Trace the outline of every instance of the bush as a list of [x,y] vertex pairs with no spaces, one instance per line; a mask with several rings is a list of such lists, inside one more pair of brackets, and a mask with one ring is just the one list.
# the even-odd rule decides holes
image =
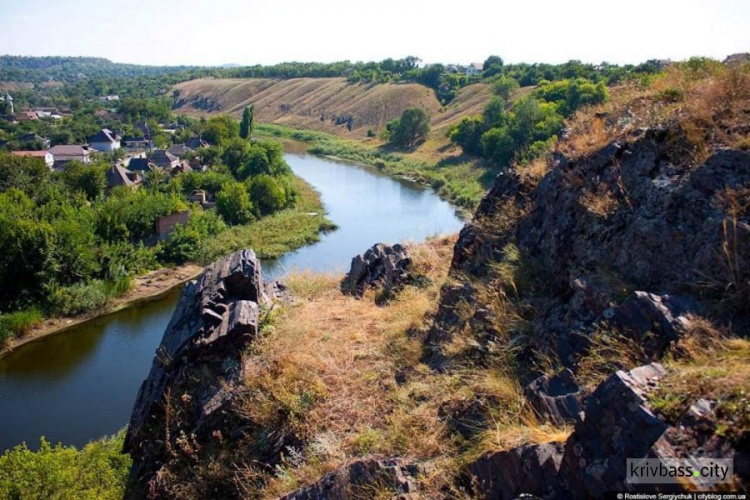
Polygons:
[[108,288],[105,282],[100,280],[94,280],[88,283],[80,283],[57,289],[52,293],[50,298],[52,310],[56,313],[66,316],[72,316],[102,308],[107,303],[108,297]]
[[131,461],[129,456],[121,453],[124,431],[121,431],[118,435],[89,443],[80,451],[75,448],[58,444],[54,446],[41,437],[39,451],[32,451],[24,444],[7,451],[0,458],[0,498],[17,499],[57,499],[72,498],[121,499],[124,495]]
[[35,326],[39,324],[43,321],[43,317],[40,311],[34,307],[26,310],[0,315],[0,345],[14,338],[20,337],[26,334]]
[[255,219],[252,214],[253,208],[250,198],[244,185],[237,182],[232,182],[224,185],[221,191],[217,194],[216,205],[217,211],[228,225],[237,225],[246,224]]
[[286,206],[287,202],[286,194],[283,186],[272,176],[264,174],[253,178],[249,183],[249,190],[252,202],[256,208],[259,216],[268,215],[280,210]]

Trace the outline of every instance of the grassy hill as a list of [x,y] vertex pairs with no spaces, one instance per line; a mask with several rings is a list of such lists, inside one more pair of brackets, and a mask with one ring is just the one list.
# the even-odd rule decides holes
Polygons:
[[465,116],[479,114],[492,95],[487,84],[476,84],[463,88],[457,98],[445,107],[441,106],[433,90],[417,83],[351,84],[344,78],[301,78],[285,80],[267,79],[226,79],[204,78],[180,83],[174,87],[180,93],[176,103],[177,112],[193,116],[224,114],[239,118],[245,106],[255,105],[256,119],[260,122],[321,131],[354,138],[365,138],[369,129],[378,134],[389,121],[400,116],[405,109],[416,106],[426,109],[432,117],[433,136],[443,137],[448,128]]

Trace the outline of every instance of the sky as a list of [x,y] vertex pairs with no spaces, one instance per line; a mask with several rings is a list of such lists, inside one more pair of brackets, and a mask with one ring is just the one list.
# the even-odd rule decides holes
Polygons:
[[107,0],[0,0],[0,54],[43,56],[54,55],[104,57],[116,62],[162,65],[270,64],[287,61],[370,61],[414,55],[426,62],[461,63],[480,62],[490,55],[499,55],[507,62],[536,62],[559,63],[574,59],[585,62],[638,63],[650,59],[683,60],[695,55],[721,59],[734,52],[750,52],[750,0],[450,0]]

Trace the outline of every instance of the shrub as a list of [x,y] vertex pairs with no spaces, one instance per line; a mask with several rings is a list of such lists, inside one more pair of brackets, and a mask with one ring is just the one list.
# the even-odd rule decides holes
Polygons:
[[237,182],[232,182],[224,185],[222,189],[217,195],[216,204],[217,211],[227,224],[234,225],[246,224],[252,221],[254,218],[252,214],[253,207],[250,198],[244,185]]
[[249,190],[252,202],[256,208],[259,215],[267,215],[275,212],[285,207],[287,203],[286,194],[282,185],[273,177],[269,175],[265,174],[252,178],[249,184]]
[[80,283],[65,287],[59,288],[52,293],[50,299],[52,311],[65,316],[72,316],[83,313],[102,308],[107,302],[108,296],[106,282],[99,280],[94,280],[88,283]]
[[116,499],[123,498],[131,461],[129,456],[121,453],[124,432],[122,430],[118,435],[89,443],[81,450],[59,444],[53,446],[42,437],[39,451],[33,451],[23,444],[5,452],[0,458],[0,498],[47,499],[79,498]]
[[681,102],[685,100],[685,95],[683,91],[679,89],[675,88],[669,88],[660,92],[656,95],[656,99],[660,101],[671,103]]

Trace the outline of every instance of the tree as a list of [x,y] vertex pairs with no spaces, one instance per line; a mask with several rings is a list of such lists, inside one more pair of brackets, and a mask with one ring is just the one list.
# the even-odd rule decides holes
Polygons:
[[493,97],[484,109],[483,116],[484,128],[489,129],[502,126],[507,122],[505,111],[506,104],[505,100],[499,97]]
[[69,161],[63,166],[62,179],[71,191],[78,191],[84,193],[88,200],[94,200],[104,193],[106,186],[105,167],[99,165],[87,166],[75,161]]
[[240,139],[233,139],[228,142],[224,148],[222,157],[224,164],[228,166],[233,173],[236,174],[240,168],[250,160],[250,148],[247,142]]
[[266,174],[262,174],[252,179],[249,185],[249,190],[252,201],[260,215],[267,215],[275,212],[285,207],[287,203],[286,194],[283,186],[273,177]]
[[498,74],[502,71],[504,63],[502,58],[498,56],[488,56],[483,65],[483,76],[487,77],[492,76]]
[[509,77],[501,76],[493,83],[492,88],[494,94],[500,97],[506,101],[506,102],[510,100],[510,96],[515,90],[519,88],[518,82],[514,79]]
[[232,182],[224,185],[221,191],[217,194],[216,205],[217,211],[227,224],[234,225],[247,224],[254,219],[252,212],[253,207],[248,193],[243,184],[236,182]]
[[408,108],[402,114],[392,133],[391,142],[400,147],[411,148],[415,146],[419,140],[423,139],[430,132],[429,115],[423,108]]
[[252,134],[254,123],[254,105],[244,108],[242,119],[240,126],[239,134],[242,139],[248,139]]
[[481,139],[484,129],[483,119],[476,117],[472,118],[464,117],[461,122],[450,131],[449,137],[452,142],[459,145],[465,153],[480,156],[482,155]]

